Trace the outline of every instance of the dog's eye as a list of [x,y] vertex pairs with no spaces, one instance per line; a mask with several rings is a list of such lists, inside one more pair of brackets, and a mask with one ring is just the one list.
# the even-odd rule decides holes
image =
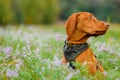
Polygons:
[[89,19],[90,21],[92,18],[92,16],[90,16]]

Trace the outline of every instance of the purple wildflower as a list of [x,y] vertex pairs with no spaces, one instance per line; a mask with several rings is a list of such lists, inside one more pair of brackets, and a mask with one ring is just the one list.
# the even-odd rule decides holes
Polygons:
[[38,48],[34,51],[37,53],[41,50]]
[[113,54],[115,51],[111,48],[113,47],[108,46],[104,43],[97,42],[95,45],[95,48],[96,46],[98,51],[102,51],[109,52],[111,54]]
[[55,37],[57,41],[61,40],[62,36],[61,34],[56,34]]
[[3,52],[7,54],[7,55],[11,55],[12,53],[13,48],[11,47],[7,47],[3,49]]
[[18,75],[17,71],[8,69],[6,73],[7,76],[10,77],[18,77]]

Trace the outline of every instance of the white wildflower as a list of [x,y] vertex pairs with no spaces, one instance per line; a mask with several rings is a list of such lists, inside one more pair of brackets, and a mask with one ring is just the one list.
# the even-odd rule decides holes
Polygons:
[[91,36],[90,38],[88,38],[87,42],[90,43],[94,40],[93,39]]
[[96,47],[97,47],[102,43],[98,42],[97,42],[93,45]]
[[57,66],[60,66],[62,64],[62,60],[60,59],[56,56],[54,56],[54,59],[53,64]]
[[43,71],[45,71],[45,67],[43,65],[42,70]]
[[71,73],[66,76],[68,77],[65,77],[65,80],[71,80],[72,76],[73,78],[73,73]]
[[16,71],[20,70],[20,64],[16,64]]
[[116,78],[115,80],[120,80],[120,78]]
[[104,76],[107,76],[107,72],[105,71],[103,72]]
[[20,67],[23,63],[23,61],[19,59],[15,60],[17,64],[16,65],[16,71],[20,70]]
[[115,70],[118,70],[119,67],[117,66],[116,65]]
[[78,70],[74,72],[69,74],[65,77],[65,80],[71,80],[71,78],[75,75],[80,73],[80,71]]
[[26,51],[26,47],[25,46],[21,49],[25,51]]

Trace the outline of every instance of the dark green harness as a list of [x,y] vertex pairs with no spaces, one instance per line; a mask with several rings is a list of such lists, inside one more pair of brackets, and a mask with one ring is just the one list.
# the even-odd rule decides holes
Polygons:
[[67,42],[66,40],[63,48],[64,55],[66,59],[66,61],[70,62],[69,66],[73,69],[77,68],[73,65],[73,63],[71,62],[75,61],[76,57],[78,56],[84,51],[88,48],[88,44],[87,43],[81,44],[71,44],[67,43]]
[[87,43],[81,44],[71,44],[67,43],[67,42],[66,40],[63,48],[64,55],[66,59],[68,62],[75,61],[76,57],[79,55],[88,48],[88,44]]

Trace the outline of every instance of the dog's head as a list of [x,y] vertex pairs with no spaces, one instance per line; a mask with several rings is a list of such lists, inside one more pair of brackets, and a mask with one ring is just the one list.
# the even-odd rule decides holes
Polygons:
[[69,36],[73,33],[75,29],[77,29],[81,32],[87,33],[88,35],[93,36],[102,35],[106,32],[109,27],[110,26],[106,23],[102,21],[97,20],[93,14],[86,12],[80,12],[78,13],[74,13],[67,19],[66,24],[66,31],[68,36]]

